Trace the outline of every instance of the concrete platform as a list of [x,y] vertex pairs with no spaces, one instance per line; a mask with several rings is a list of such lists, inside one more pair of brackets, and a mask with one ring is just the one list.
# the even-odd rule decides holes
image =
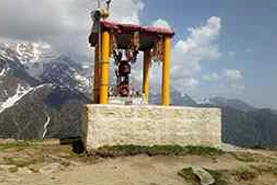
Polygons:
[[130,145],[130,144],[143,146],[164,145],[179,145],[183,146],[192,145],[200,145],[205,146],[220,147],[221,143],[221,110],[217,108],[203,108],[181,107],[172,107],[144,105],[85,105],[84,108],[82,129],[83,131],[82,139],[85,145],[88,150],[95,149],[105,146],[124,145]]

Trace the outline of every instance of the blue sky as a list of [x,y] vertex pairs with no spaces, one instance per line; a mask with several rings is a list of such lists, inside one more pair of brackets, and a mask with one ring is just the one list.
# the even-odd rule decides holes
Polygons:
[[[172,47],[172,82],[173,86],[197,99],[212,96],[224,96],[230,98],[239,98],[259,107],[269,107],[277,109],[277,99],[275,95],[277,91],[277,16],[277,0],[148,0],[112,0],[111,19],[115,21],[149,25],[153,24],[160,25],[169,25],[176,33]],[[89,55],[92,62],[92,52],[88,45],[87,39],[91,26],[90,11],[97,7],[96,0],[0,0],[0,42],[13,41],[47,42],[56,52],[82,56],[82,60]],[[157,67],[153,67],[152,72],[153,78],[159,79]]]
[[[141,18],[143,24],[150,24],[156,19],[161,18],[167,21],[176,33],[175,42],[181,39],[188,37],[190,33],[186,29],[190,27],[200,26],[204,24],[206,20],[213,16],[220,17],[222,27],[216,41],[221,55],[217,60],[207,62],[201,61],[201,71],[193,76],[199,80],[199,86],[195,89],[188,92],[195,97],[219,95],[227,96],[233,98],[241,98],[252,104],[261,107],[272,107],[277,108],[277,99],[275,95],[277,92],[277,0],[234,0],[230,1],[214,0],[195,0],[191,1],[177,0],[172,1],[162,0],[158,1],[148,0],[144,0],[145,5]],[[218,81],[206,81],[201,79],[203,75],[216,72],[217,73],[222,69],[235,69],[240,70],[243,76],[244,89],[235,89],[223,92],[218,87]]]

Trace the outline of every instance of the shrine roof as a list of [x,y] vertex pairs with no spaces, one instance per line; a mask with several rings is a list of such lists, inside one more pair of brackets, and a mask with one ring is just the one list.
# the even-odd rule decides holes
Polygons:
[[[101,29],[104,30],[111,31],[116,34],[118,45],[121,49],[125,49],[130,41],[132,33],[138,32],[140,36],[140,50],[145,50],[151,48],[154,44],[159,38],[164,36],[172,38],[175,34],[171,29],[159,27],[149,26],[144,26],[132,24],[123,24],[105,20],[106,21],[101,21]],[[91,33],[89,40],[91,45],[95,46],[97,38],[97,33]]]
[[136,32],[152,34],[156,34],[160,35],[169,36],[171,37],[174,36],[174,32],[170,29],[161,27],[148,26],[144,26],[132,24],[123,24],[110,21],[101,21],[102,28],[115,31],[117,33],[125,33]]

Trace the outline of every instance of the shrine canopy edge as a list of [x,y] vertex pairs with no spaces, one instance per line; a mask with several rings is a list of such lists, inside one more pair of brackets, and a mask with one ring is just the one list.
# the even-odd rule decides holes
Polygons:
[[[122,24],[113,22],[111,21],[103,20],[100,22],[101,26],[101,31],[109,31],[115,38],[117,42],[117,45],[118,49],[128,49],[129,45],[132,40],[134,34],[138,34],[139,36],[139,50],[144,51],[149,50],[154,47],[155,44],[163,38],[167,37],[171,38],[176,34],[171,29],[159,27],[149,26],[143,26],[132,24]],[[97,43],[98,33],[96,33],[92,32],[89,37],[89,41],[92,47],[94,47]]]

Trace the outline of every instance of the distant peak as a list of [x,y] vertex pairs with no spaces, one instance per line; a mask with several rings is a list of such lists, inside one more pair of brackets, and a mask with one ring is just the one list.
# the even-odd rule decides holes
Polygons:
[[13,42],[11,43],[2,43],[1,46],[2,53],[4,53],[8,56],[17,58],[21,63],[36,62],[40,59],[52,55],[53,52],[51,47],[49,44],[41,42]]
[[43,57],[45,53],[46,50],[51,50],[51,46],[47,44],[43,43],[18,43],[15,49],[17,53],[19,58],[20,58],[22,62],[26,61],[27,62],[32,61],[36,61]]
[[255,107],[247,103],[242,100],[238,99],[231,99],[223,97],[221,97],[217,96],[217,97],[210,98],[209,101],[212,105],[213,104],[221,106],[228,106],[236,109],[242,111],[246,112],[251,111],[255,109]]

